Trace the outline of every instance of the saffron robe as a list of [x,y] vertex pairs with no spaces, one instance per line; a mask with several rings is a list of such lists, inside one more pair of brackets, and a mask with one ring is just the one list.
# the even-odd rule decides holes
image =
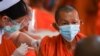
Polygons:
[[0,44],[0,56],[11,56],[15,50],[16,48],[16,47],[11,39],[7,39],[4,35],[2,38],[2,44]]
[[[44,38],[40,44],[40,52],[41,56],[73,56],[73,51],[70,51],[69,48],[69,43],[66,48],[66,43],[65,45],[63,39],[61,35],[57,35],[59,36],[55,36],[51,38],[47,36],[47,37]],[[75,42],[78,42],[80,39],[85,37],[83,34],[79,33],[78,33],[74,40],[75,40]],[[74,44],[75,44],[76,43],[74,43]]]

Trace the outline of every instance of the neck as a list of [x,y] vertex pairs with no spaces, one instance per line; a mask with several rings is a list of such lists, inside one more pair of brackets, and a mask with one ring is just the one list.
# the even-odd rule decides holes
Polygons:
[[69,50],[73,50],[73,47],[75,47],[75,43],[76,43],[75,39],[71,42],[69,42],[64,39],[63,40],[65,45]]

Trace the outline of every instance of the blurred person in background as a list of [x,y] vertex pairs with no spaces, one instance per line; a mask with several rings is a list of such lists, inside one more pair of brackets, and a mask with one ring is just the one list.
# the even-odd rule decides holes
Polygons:
[[[52,31],[55,32],[56,31],[52,25],[55,21],[54,19],[54,15],[50,14],[49,12],[44,9],[43,5],[45,1],[46,0],[29,0],[28,2],[30,3],[28,4],[33,10],[32,9],[33,16],[32,14],[34,23],[31,24],[35,27],[31,27],[29,28],[32,28],[33,31],[37,31],[35,32],[39,31],[48,30],[52,32]],[[45,5],[46,5],[46,4],[45,3]],[[33,29],[34,28],[34,30]]]
[[55,15],[55,13],[58,7],[61,6],[62,2],[62,0],[45,0],[43,5],[45,9],[51,13],[53,15]]
[[75,55],[73,56],[100,56],[100,36],[90,36],[86,37],[85,39],[83,39],[77,43],[75,51]]
[[100,35],[100,1],[98,0],[97,7],[98,5],[97,16],[95,20],[95,33],[96,35]]

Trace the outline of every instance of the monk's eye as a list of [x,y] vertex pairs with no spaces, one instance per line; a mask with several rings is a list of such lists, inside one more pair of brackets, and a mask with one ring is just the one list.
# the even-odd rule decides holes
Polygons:
[[73,22],[70,24],[78,24],[78,22]]
[[71,23],[67,22],[63,22],[62,25],[69,25]]

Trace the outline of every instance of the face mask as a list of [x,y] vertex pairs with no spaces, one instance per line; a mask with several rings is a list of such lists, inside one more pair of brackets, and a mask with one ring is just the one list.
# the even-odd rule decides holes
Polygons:
[[69,42],[71,42],[75,37],[80,30],[79,27],[79,25],[62,25],[64,26],[59,26],[60,32],[63,37],[63,38]]
[[17,25],[10,26],[6,26],[3,28],[4,32],[10,33],[9,34],[14,32],[20,30],[21,26],[20,24],[15,24]]

